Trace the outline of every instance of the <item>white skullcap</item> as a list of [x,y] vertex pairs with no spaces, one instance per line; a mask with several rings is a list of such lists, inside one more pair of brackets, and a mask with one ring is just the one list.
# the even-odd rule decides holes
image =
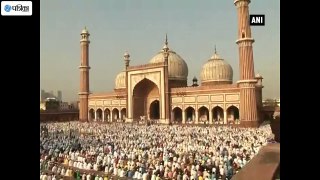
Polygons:
[[220,170],[220,174],[223,175],[224,175],[224,169],[222,167]]

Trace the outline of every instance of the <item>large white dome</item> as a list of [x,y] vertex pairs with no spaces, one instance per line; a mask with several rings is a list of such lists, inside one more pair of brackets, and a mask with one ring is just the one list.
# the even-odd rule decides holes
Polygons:
[[[168,76],[169,80],[187,80],[188,74],[188,67],[186,63],[176,52],[169,50],[168,63]],[[150,63],[157,63],[164,62],[164,57],[163,50],[162,50],[152,58],[149,62]]]
[[127,72],[123,71],[121,72],[116,76],[115,81],[115,89],[119,89],[126,88],[126,84],[125,80],[126,76],[126,73]]
[[202,70],[200,76],[202,85],[211,84],[232,84],[233,78],[233,70],[231,66],[223,59],[219,57],[219,55],[215,52],[213,56],[203,65]]

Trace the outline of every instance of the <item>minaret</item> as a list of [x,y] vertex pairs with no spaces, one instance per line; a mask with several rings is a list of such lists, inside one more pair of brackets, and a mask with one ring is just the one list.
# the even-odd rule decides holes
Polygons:
[[169,95],[169,90],[168,73],[168,61],[169,51],[168,44],[167,33],[166,35],[165,44],[163,48],[164,54],[164,67],[165,65],[164,72],[164,76],[165,86],[164,84],[165,92],[165,117],[166,123],[170,123],[170,107],[169,102],[170,104]]
[[251,29],[249,23],[249,6],[250,0],[235,0],[234,3],[237,8],[238,14],[238,39],[236,42],[239,48],[239,56],[240,78],[238,84],[240,88],[240,123],[248,127],[258,127],[258,117],[255,87],[257,82],[255,78],[254,67],[253,54],[253,50],[252,45],[254,40],[251,36]]
[[263,106],[262,101],[262,90],[264,87],[262,82],[263,78],[258,72],[255,76],[256,81],[257,79],[256,90],[257,105],[259,116],[260,123],[263,118],[262,110]]
[[88,106],[89,86],[89,68],[90,70],[89,63],[89,46],[90,42],[89,37],[90,35],[88,31],[85,26],[84,30],[82,30],[81,35],[80,45],[81,49],[81,63],[79,67],[80,71],[80,90],[78,94],[79,94],[80,103],[79,116],[79,120],[83,122],[89,121],[88,120]]
[[130,56],[129,53],[126,51],[124,55],[125,66],[126,74],[125,80],[126,86],[126,118],[127,118],[129,113],[127,112],[129,112],[128,107],[128,90],[129,92],[128,83],[128,70],[130,59],[129,60]]

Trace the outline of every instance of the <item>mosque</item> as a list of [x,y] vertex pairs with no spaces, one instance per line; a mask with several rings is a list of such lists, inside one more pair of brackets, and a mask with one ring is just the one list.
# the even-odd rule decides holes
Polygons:
[[251,29],[249,23],[249,6],[250,0],[235,0],[234,3],[238,12],[238,38],[236,42],[238,46],[239,56],[240,80],[233,83],[233,69],[215,50],[212,56],[202,67],[199,85],[197,79],[193,77],[193,85],[187,85],[188,75],[188,66],[186,62],[179,54],[169,47],[167,38],[166,36],[164,47],[146,64],[135,66],[130,66],[130,55],[126,51],[124,55],[124,70],[117,75],[115,79],[115,86],[113,92],[99,93],[89,93],[89,46],[90,42],[89,38],[90,34],[86,28],[81,32],[81,38],[80,42],[81,48],[80,83],[80,90],[79,94],[80,104],[79,121],[96,121],[113,122],[115,121],[134,122],[142,120],[153,120],[163,124],[179,123],[184,124],[237,124],[247,127],[255,127],[260,123],[262,108],[262,76],[254,73],[253,49],[252,44],[255,42],[251,35]]

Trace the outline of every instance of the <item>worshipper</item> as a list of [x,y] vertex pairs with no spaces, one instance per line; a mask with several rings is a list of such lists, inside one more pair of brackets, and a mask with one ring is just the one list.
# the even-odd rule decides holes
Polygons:
[[97,174],[94,179],[95,180],[99,180],[99,176]]
[[[110,173],[117,177],[124,178],[149,179],[155,180],[169,178],[180,180],[201,179],[231,179],[233,175],[237,172],[257,154],[261,147],[267,144],[267,138],[270,137],[271,131],[270,127],[261,127],[257,129],[249,128],[240,128],[224,126],[207,127],[189,126],[183,127],[178,125],[166,126],[155,124],[151,124],[147,127],[136,124],[129,124],[114,123],[110,124],[86,123],[70,122],[70,128],[68,123],[51,123],[45,124],[49,131],[47,136],[41,135],[40,140],[40,151],[41,155],[40,166],[40,172],[47,170],[63,176],[79,178],[80,172],[71,170],[74,168],[81,170],[90,170],[96,174],[87,173],[81,176],[82,179],[108,179],[107,176],[102,177],[98,175],[101,172]],[[73,133],[72,137],[67,134],[67,129],[71,129]],[[41,173],[41,178],[43,178],[45,174]],[[47,174],[44,179],[49,179]],[[52,179],[57,177],[51,176]]]
[[89,172],[86,176],[86,180],[91,180],[91,174]]

